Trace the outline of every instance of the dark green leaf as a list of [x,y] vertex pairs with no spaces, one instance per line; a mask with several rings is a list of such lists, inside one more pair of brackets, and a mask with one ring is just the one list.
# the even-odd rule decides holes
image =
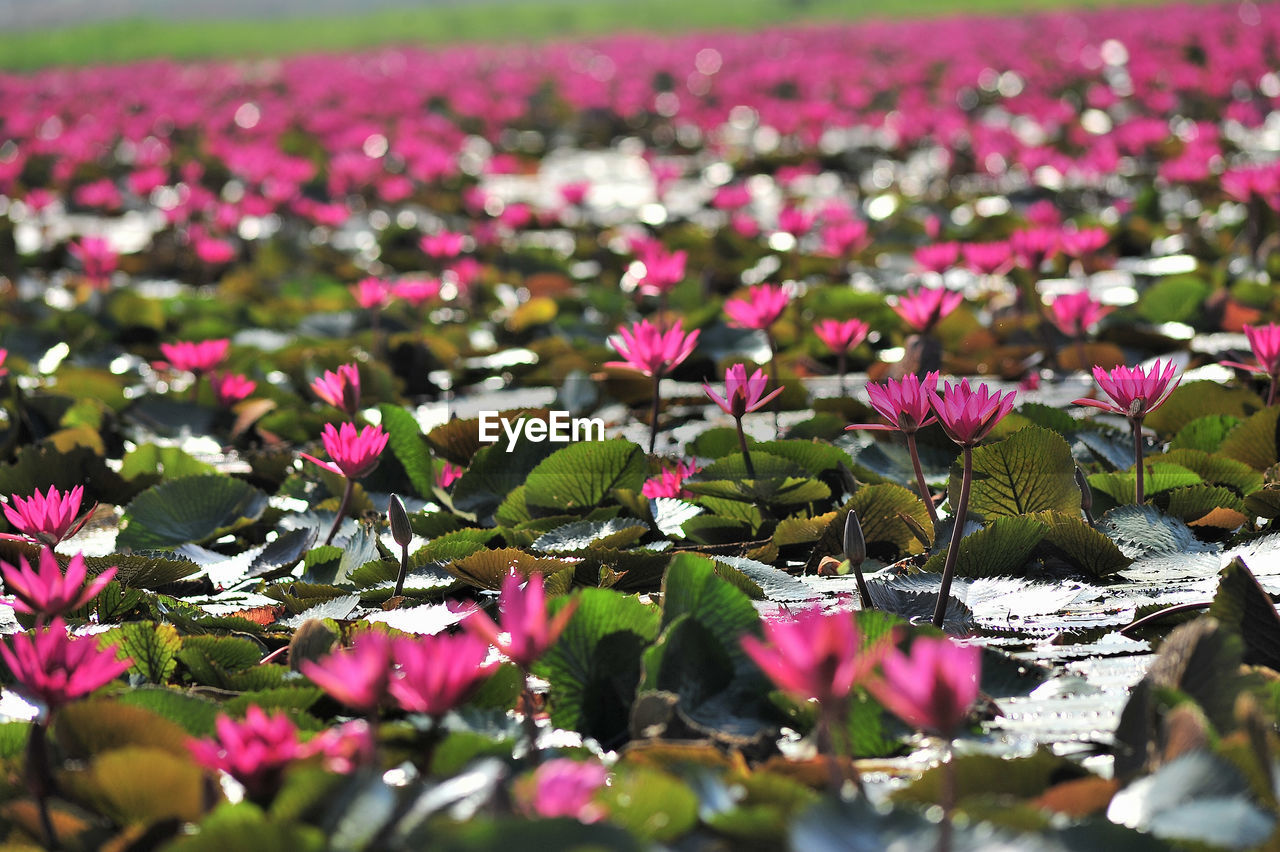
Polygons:
[[117,546],[137,550],[171,548],[188,542],[201,543],[252,523],[261,515],[267,504],[267,495],[242,480],[220,475],[200,475],[167,481],[145,491],[133,500],[125,509],[122,529],[117,538]]

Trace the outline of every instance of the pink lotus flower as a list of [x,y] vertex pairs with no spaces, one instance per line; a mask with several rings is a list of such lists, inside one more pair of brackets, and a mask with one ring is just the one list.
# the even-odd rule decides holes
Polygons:
[[653,242],[645,244],[638,253],[637,259],[644,272],[636,276],[641,292],[647,295],[659,295],[669,292],[684,279],[686,270],[687,252],[683,251],[668,252],[660,243]]
[[321,376],[312,381],[310,388],[323,401],[334,407],[344,411],[349,417],[354,417],[359,410],[360,404],[360,377],[357,365],[353,363],[341,365],[336,371],[327,371]]
[[1051,310],[1050,317],[1054,324],[1066,335],[1073,338],[1083,337],[1088,330],[1113,310],[1095,301],[1086,290],[1074,293],[1063,294],[1056,297],[1050,306]]
[[746,373],[746,367],[740,363],[727,368],[725,375],[725,393],[722,398],[708,384],[704,383],[704,390],[712,400],[724,411],[731,416],[739,418],[766,405],[782,392],[782,386],[767,395],[764,393],[770,380],[763,370],[757,369],[749,378]]
[[743,328],[765,330],[771,326],[779,319],[789,303],[790,298],[782,286],[765,284],[751,287],[746,298],[728,300],[725,304],[725,311],[729,316],[733,325]]
[[447,489],[460,479],[465,471],[463,467],[444,461],[436,475],[435,481],[438,487],[443,489]]
[[816,219],[816,215],[789,204],[778,213],[777,230],[789,234],[798,239],[808,233],[812,228]]
[[978,695],[981,652],[977,646],[962,646],[949,639],[920,636],[912,642],[909,655],[905,655],[893,648],[882,660],[883,679],[872,679],[867,685],[879,702],[910,726],[951,739],[957,733]]
[[923,381],[914,374],[905,375],[902,379],[889,379],[882,383],[868,383],[867,390],[872,407],[889,422],[885,424],[857,424],[846,427],[847,430],[871,429],[876,430],[897,430],[910,435],[937,420],[932,411],[932,398],[936,391],[940,373],[935,371],[927,374]]
[[2,366],[6,360],[8,353],[7,349],[0,348],[0,377],[8,376],[8,369]]
[[226,772],[243,785],[249,798],[260,803],[270,799],[279,789],[285,769],[297,761],[305,759],[316,753],[314,748],[299,741],[296,728],[284,713],[276,712],[269,716],[259,707],[251,704],[246,711],[244,721],[239,722],[222,713],[215,721],[216,734],[213,738],[188,741],[188,749],[197,763],[210,770]]
[[75,638],[69,636],[65,622],[60,618],[56,618],[45,627],[37,627],[32,633],[14,634],[11,649],[0,641],[0,657],[8,667],[16,683],[15,690],[29,699],[43,704],[49,715],[77,698],[90,694],[125,672],[132,663],[132,659],[116,660],[118,646],[112,645],[100,650],[97,640],[91,637]]
[[992,275],[1004,269],[1011,262],[1012,250],[1007,242],[990,242],[988,243],[967,243],[962,246],[962,253],[966,265],[975,272],[986,275]]
[[867,680],[888,647],[882,642],[868,649],[861,649],[861,637],[852,613],[840,611],[827,614],[817,605],[797,613],[792,619],[767,620],[764,625],[765,642],[753,636],[743,637],[741,647],[778,687],[799,700],[815,699],[825,706],[845,700],[854,686]]
[[1256,363],[1246,364],[1235,362],[1219,362],[1223,365],[1269,376],[1273,378],[1280,377],[1280,325],[1271,323],[1264,326],[1244,326],[1244,332],[1250,344]]
[[691,496],[682,487],[683,480],[699,470],[694,462],[679,461],[674,469],[664,469],[658,477],[653,477],[646,480],[642,487],[641,495],[651,499],[662,497],[669,498],[678,498]]
[[43,496],[38,490],[29,498],[11,495],[9,502],[3,506],[5,517],[13,527],[29,538],[52,548],[59,542],[76,534],[87,521],[91,510],[79,516],[84,486],[75,486],[63,495],[52,484]]
[[700,332],[696,329],[686,334],[683,330],[681,321],[677,319],[670,328],[665,329],[646,320],[641,320],[630,327],[618,326],[618,337],[611,337],[608,342],[625,360],[605,362],[604,366],[624,367],[637,370],[649,377],[661,377],[685,360],[694,351]]
[[327,771],[339,774],[349,774],[361,766],[372,764],[376,758],[376,741],[369,723],[362,719],[355,719],[333,728],[326,729],[305,744],[309,753],[322,755]]
[[838,258],[854,252],[860,251],[869,244],[867,222],[860,220],[848,219],[829,223],[821,230],[819,253],[826,256]]
[[1095,227],[1076,230],[1064,230],[1059,233],[1059,244],[1063,253],[1072,258],[1081,258],[1094,253],[1106,246],[1110,238],[1109,233],[1103,228]]
[[0,561],[0,573],[4,579],[6,591],[16,597],[13,606],[16,611],[36,615],[39,623],[84,606],[96,597],[115,575],[118,570],[113,566],[103,571],[86,585],[87,571],[82,553],[76,554],[70,560],[64,574],[51,548],[43,548],[40,553],[37,572],[33,571],[25,558],[19,556],[17,566]]
[[111,277],[118,265],[118,255],[106,238],[91,236],[82,236],[79,241],[69,244],[68,251],[80,264],[86,278],[95,289],[104,289],[109,285]]
[[1028,229],[1017,230],[1010,235],[1009,242],[1015,260],[1019,266],[1033,272],[1038,271],[1045,261],[1055,255],[1060,250],[1059,231],[1057,227],[1037,227]]
[[941,288],[921,287],[897,296],[892,308],[904,322],[920,334],[928,334],[944,318],[957,308],[964,298],[962,293]]
[[373,310],[385,307],[389,304],[394,294],[390,282],[376,277],[367,277],[354,284],[351,291],[358,305],[365,310]]
[[521,810],[530,816],[548,818],[567,817],[586,823],[598,821],[606,815],[604,809],[593,801],[596,792],[604,786],[608,778],[608,770],[598,762],[573,760],[569,758],[557,758],[540,765],[525,783],[517,783],[516,790]]
[[826,319],[821,321],[814,326],[814,331],[823,343],[834,353],[838,354],[847,352],[862,342],[869,332],[868,324],[857,319],[842,320]]
[[462,624],[469,633],[491,644],[523,670],[527,670],[553,644],[567,624],[577,606],[576,598],[563,606],[554,618],[548,619],[543,579],[540,574],[532,574],[523,585],[520,576],[513,573],[504,578],[499,598],[501,629],[486,612],[478,612],[466,619]]
[[960,245],[952,242],[943,242],[920,247],[915,250],[914,257],[916,264],[922,269],[940,274],[956,265],[960,254]]
[[466,235],[448,231],[442,231],[425,235],[420,238],[419,245],[424,254],[433,258],[449,259],[459,256],[463,251],[466,240]]
[[393,657],[400,663],[400,676],[392,679],[389,686],[390,692],[404,710],[439,717],[460,704],[487,678],[497,669],[497,663],[482,665],[489,655],[489,642],[464,633],[428,635],[394,641]]
[[588,181],[581,181],[562,185],[559,189],[560,195],[567,205],[578,206],[584,202],[591,188],[591,183]]
[[161,343],[159,347],[169,366],[176,370],[192,372],[198,376],[208,372],[219,366],[226,357],[229,348],[230,340],[225,338],[195,342]]
[[303,452],[300,456],[333,473],[342,475],[349,480],[359,479],[375,470],[390,436],[377,425],[368,425],[358,432],[352,423],[344,421],[339,428],[330,423],[325,425],[322,435],[322,443],[333,462],[326,462]]
[[413,307],[418,308],[438,297],[441,290],[441,283],[439,279],[424,277],[413,277],[399,280],[394,284],[392,289],[395,297],[402,299]]
[[337,701],[363,714],[374,712],[387,694],[394,662],[392,640],[387,634],[376,631],[364,631],[347,648],[334,651],[319,661],[309,660],[302,663],[298,670]]
[[1003,393],[991,391],[985,383],[980,384],[976,390],[972,389],[966,379],[961,379],[958,384],[945,383],[941,397],[935,391],[931,394],[932,406],[944,430],[953,441],[963,447],[974,447],[1012,410],[1016,397],[1016,390]]
[[1109,372],[1098,366],[1093,367],[1093,375],[1100,388],[1112,399],[1113,404],[1085,398],[1073,400],[1073,404],[1090,406],[1117,414],[1139,423],[1145,415],[1161,406],[1181,381],[1173,382],[1175,367],[1174,362],[1156,360],[1151,368],[1117,366]]
[[229,408],[251,395],[256,388],[256,383],[241,374],[222,374],[215,372],[210,374],[211,385],[218,405],[225,408]]

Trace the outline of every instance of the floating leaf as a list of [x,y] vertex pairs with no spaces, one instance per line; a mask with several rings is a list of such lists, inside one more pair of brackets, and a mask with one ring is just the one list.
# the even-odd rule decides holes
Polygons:
[[613,440],[576,443],[560,449],[535,467],[529,474],[526,483],[525,500],[531,508],[552,509],[564,512],[580,512],[602,505],[614,489],[622,488],[639,491],[648,473],[644,451],[637,445],[622,439]]
[[1112,539],[1126,556],[1136,559],[1182,552],[1200,552],[1213,549],[1197,540],[1192,530],[1181,520],[1163,514],[1154,506],[1123,505],[1109,511],[1098,521],[1098,529]]
[[404,469],[418,496],[424,498],[429,498],[433,495],[434,483],[431,460],[420,429],[412,414],[399,405],[384,404],[379,406],[382,427],[389,435],[387,446]]
[[162,447],[152,443],[144,443],[127,452],[123,458],[120,474],[127,479],[135,479],[142,475],[156,475],[168,479],[173,479],[187,476],[217,473],[212,466],[193,457],[175,445]]
[[1065,514],[1057,512],[1036,513],[1036,518],[1048,525],[1044,535],[1045,541],[1057,549],[1061,555],[1079,569],[1093,577],[1106,576],[1129,566],[1134,559],[1125,555],[1110,538],[1087,524],[1078,514]]
[[194,737],[205,737],[214,735],[216,717],[221,711],[217,703],[190,693],[169,688],[152,686],[145,686],[123,692],[113,698],[117,704],[133,706],[147,710],[181,726],[186,733]]
[[829,443],[806,440],[791,439],[766,442],[757,445],[761,452],[788,459],[798,464],[813,476],[836,470],[842,465],[850,468],[854,462],[847,452]]
[[[845,508],[857,512],[869,556],[889,562],[907,555],[921,552],[923,548],[909,524],[902,519],[904,515],[914,520],[917,525],[927,531],[933,529],[927,508],[914,492],[895,484],[884,483],[860,487],[854,494]],[[833,521],[841,541],[847,512],[843,510]]]
[[1170,322],[1191,323],[1199,317],[1204,303],[1211,290],[1210,284],[1197,275],[1174,275],[1157,281],[1143,293],[1137,304],[1137,311],[1146,320],[1154,324]]
[[1277,448],[1277,430],[1280,426],[1280,407],[1265,408],[1250,416],[1232,430],[1223,441],[1218,450],[1222,455],[1242,462],[1256,470],[1262,471],[1277,463],[1280,458]]
[[453,487],[451,498],[455,509],[483,519],[494,513],[510,493],[525,486],[531,472],[544,460],[556,451],[556,445],[549,442],[533,442],[521,439],[510,452],[505,444],[488,446],[477,451],[462,476]]
[[267,504],[267,495],[242,480],[219,475],[201,475],[167,481],[151,488],[136,497],[125,509],[122,529],[117,538],[117,546],[137,550],[170,548],[187,542],[202,543],[252,523],[261,515]]
[[567,591],[574,567],[573,562],[544,557],[535,557],[517,548],[505,548],[479,551],[467,557],[450,563],[444,568],[450,573],[479,588],[494,590],[499,590],[505,577],[514,570],[526,577],[535,573],[542,574],[546,580],[548,593],[556,594]]
[[1229,510],[1229,516],[1225,520],[1214,522],[1214,526],[1224,526],[1229,529],[1235,529],[1247,521],[1243,513],[1245,507],[1243,499],[1231,489],[1222,486],[1194,485],[1168,491],[1157,498],[1156,502],[1163,505],[1165,513],[1170,516],[1184,520],[1193,525],[1215,510],[1222,509]]
[[1211,454],[1202,450],[1178,449],[1164,453],[1163,460],[1186,468],[1196,473],[1204,482],[1217,485],[1225,485],[1242,494],[1247,494],[1262,487],[1263,483],[1262,475],[1242,462],[1221,455]]
[[98,635],[99,647],[117,646],[117,659],[132,659],[129,672],[142,677],[154,684],[165,684],[177,666],[177,654],[182,646],[182,641],[173,625],[148,622],[130,622]]
[[247,801],[233,805],[223,805],[199,824],[199,831],[192,835],[182,835],[169,846],[175,852],[225,852],[232,849],[252,849],[256,852],[319,852],[329,847],[328,838],[323,830],[314,826],[268,819],[261,809]]
[[[999,518],[981,529],[962,537],[955,567],[955,577],[988,577],[1006,575],[1019,576],[1024,573],[1025,561],[1048,531],[1048,525],[1033,515]],[[944,550],[933,555],[922,570],[940,575],[947,555]]]
[[1225,627],[1238,632],[1244,644],[1243,662],[1249,665],[1263,665],[1280,672],[1280,618],[1273,603],[1244,562],[1237,556],[1220,572],[1221,579],[1208,614]]
[[717,460],[692,476],[684,480],[683,487],[694,494],[752,503],[763,503],[781,505],[793,505],[824,500],[830,496],[830,488],[824,483],[810,477],[805,469],[793,461],[759,451],[753,451],[751,457],[755,477],[749,477],[744,460],[740,455],[733,455]]
[[[984,519],[1056,510],[1066,512],[1077,510],[1080,504],[1079,490],[1075,483],[1075,464],[1068,444],[1060,435],[1045,428],[1032,426],[1022,429],[1005,439],[973,450],[973,476],[969,506],[970,511]],[[958,464],[952,471],[949,496],[952,506],[958,503],[961,476]]]
[[167,751],[141,747],[126,747],[97,757],[83,777],[76,778],[74,784],[80,794],[94,801],[100,809],[121,825],[148,825],[167,818],[186,823],[199,819],[204,810],[204,773],[188,756],[179,756]]
[[964,797],[1000,795],[1022,798],[1040,795],[1053,784],[1069,779],[1087,777],[1088,773],[1069,759],[1052,754],[1048,749],[1041,749],[1031,756],[1014,759],[989,754],[968,754],[952,758],[954,767],[934,766],[906,787],[893,793],[891,797],[895,802],[908,802],[926,806],[935,805],[942,797],[942,787],[948,772],[953,772],[957,791]]
[[536,550],[543,552],[570,552],[583,551],[593,547],[624,548],[635,543],[649,531],[647,526],[625,519],[613,519],[606,521],[578,521],[558,527],[535,540],[532,546]]
[[54,731],[57,742],[70,759],[86,759],[118,749],[132,746],[161,749],[175,755],[186,756],[187,733],[172,721],[146,709],[100,698],[89,698],[68,705],[60,709]]
[[[1201,483],[1200,477],[1192,471],[1179,465],[1146,459],[1144,470],[1144,500],[1165,491]],[[1100,494],[1108,497],[1118,505],[1133,504],[1136,498],[1136,473],[1130,472],[1098,473],[1089,476],[1088,481],[1096,496]]]

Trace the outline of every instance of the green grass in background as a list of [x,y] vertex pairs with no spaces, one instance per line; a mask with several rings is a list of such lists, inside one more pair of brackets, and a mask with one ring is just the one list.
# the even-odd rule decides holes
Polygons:
[[869,17],[1015,13],[1038,9],[1144,3],[1154,0],[920,0],[909,3],[887,3],[868,0],[581,0],[493,0],[450,5],[384,10],[361,16],[219,20],[132,19],[79,25],[56,29],[0,33],[0,68],[27,70],[55,65],[117,63],[162,56],[182,59],[269,56],[303,52],[347,50],[387,44],[443,44],[474,41],[542,40],[624,31],[675,32],[696,29],[750,29],[788,22],[847,20]]

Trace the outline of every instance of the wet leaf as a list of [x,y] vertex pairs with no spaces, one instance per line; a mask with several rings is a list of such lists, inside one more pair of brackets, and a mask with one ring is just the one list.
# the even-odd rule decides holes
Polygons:
[[151,488],[136,497],[125,509],[122,528],[117,538],[117,546],[137,550],[169,548],[190,542],[202,543],[253,523],[267,506],[267,495],[242,480],[219,475],[200,475],[167,481]]
[[171,624],[156,624],[152,622],[129,622],[98,635],[99,648],[117,645],[116,659],[130,658],[132,662],[128,671],[154,684],[165,684],[177,666],[177,655],[182,643],[177,631]]
[[647,466],[644,453],[639,446],[625,440],[615,440],[575,443],[558,450],[531,470],[526,481],[525,499],[530,508],[563,512],[582,512],[601,505],[608,499],[612,490],[621,488],[639,491],[647,475]]
[[[1031,515],[999,518],[977,531],[964,536],[959,543],[960,548],[955,567],[955,577],[989,577],[1005,575],[1021,576],[1024,572],[1026,560],[1049,530],[1049,525]],[[934,554],[923,567],[925,572],[941,575],[946,558],[945,550]]]
[[[1077,511],[1081,501],[1075,482],[1075,465],[1069,446],[1061,436],[1045,428],[1031,426],[1020,430],[1002,441],[973,449],[973,477],[969,507],[970,512],[984,518],[1005,517],[1054,510],[1065,512]],[[959,465],[953,467],[949,491],[950,504],[957,505],[961,483]]]

